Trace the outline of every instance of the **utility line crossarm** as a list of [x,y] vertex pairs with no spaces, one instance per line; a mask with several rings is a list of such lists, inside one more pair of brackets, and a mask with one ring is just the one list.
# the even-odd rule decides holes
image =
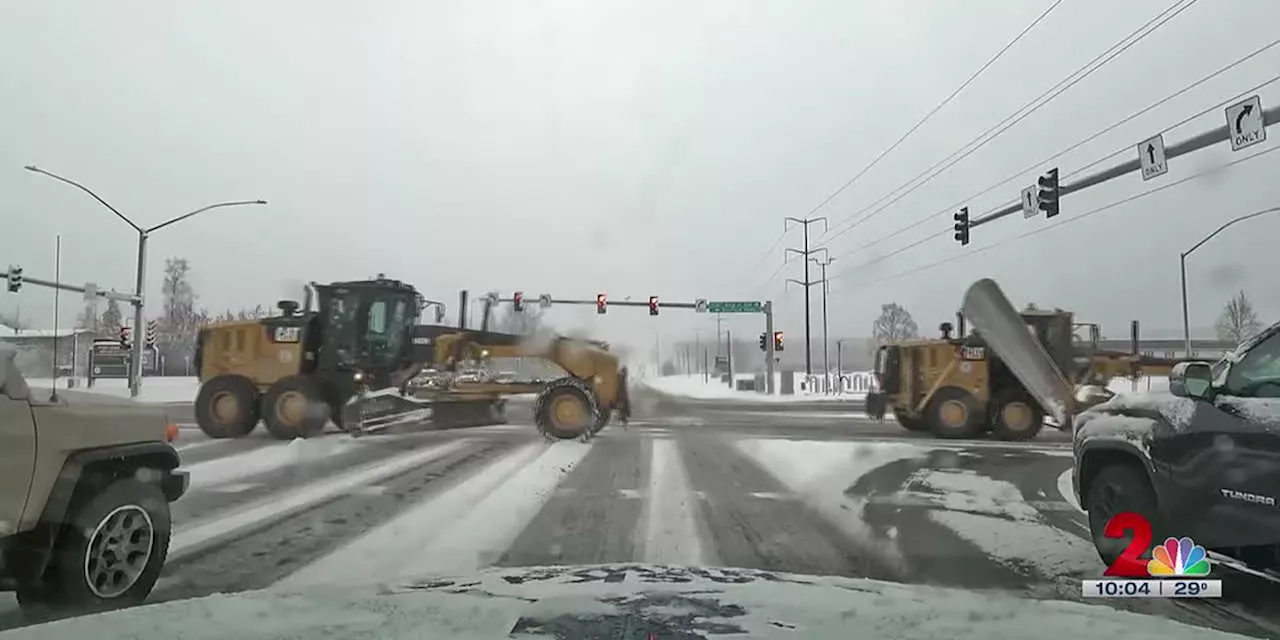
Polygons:
[[810,256],[821,251],[825,257],[830,254],[826,248],[811,249],[809,239],[809,226],[819,222],[827,229],[828,219],[824,217],[806,218],[787,217],[784,222],[784,227],[793,222],[803,226],[803,249],[787,248],[784,255],[794,253],[799,255],[803,261],[804,267],[804,281],[788,278],[786,283],[795,283],[804,287],[804,298],[805,340],[806,348],[805,359],[807,376],[812,374],[811,339],[811,299],[810,288],[819,282],[810,280]]

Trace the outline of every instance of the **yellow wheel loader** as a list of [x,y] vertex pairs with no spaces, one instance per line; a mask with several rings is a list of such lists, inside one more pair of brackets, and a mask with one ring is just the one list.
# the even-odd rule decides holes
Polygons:
[[[1095,325],[1076,325],[1071,312],[1031,310],[1016,312],[993,281],[983,280],[971,287],[965,298],[962,317],[972,321],[976,330],[966,336],[953,337],[951,323],[940,325],[941,338],[907,341],[881,346],[874,365],[879,389],[867,396],[867,413],[878,420],[890,411],[901,425],[910,431],[929,432],[940,438],[973,438],[988,432],[996,439],[1010,441],[1028,440],[1038,436],[1047,414],[1065,429],[1063,415],[1110,398],[1105,386],[1112,378],[1122,376],[1167,375],[1177,361],[1141,356],[1135,344],[1131,353],[1098,350]],[[1080,326],[1094,326],[1092,344],[1078,344],[1073,332]]]
[[[558,338],[535,344],[514,335],[416,323],[426,302],[413,286],[381,277],[370,280],[307,285],[304,304],[282,300],[278,317],[211,324],[200,331],[194,361],[201,384],[194,407],[199,428],[214,439],[247,436],[261,420],[274,438],[310,437],[321,433],[329,421],[356,435],[403,425],[430,422],[437,428],[505,423],[505,395],[539,392],[534,419],[540,431],[554,438],[589,437],[603,427],[612,411],[627,417],[626,373],[612,353],[592,342]],[[549,383],[481,383],[453,382],[454,375],[463,362],[512,355],[544,357],[561,366],[569,375]],[[445,370],[445,384],[420,385],[415,380],[428,367]],[[582,415],[573,415],[565,398],[574,397]]]

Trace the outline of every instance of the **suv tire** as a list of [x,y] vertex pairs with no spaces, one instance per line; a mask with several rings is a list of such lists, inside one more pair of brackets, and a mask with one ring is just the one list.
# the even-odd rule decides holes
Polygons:
[[167,555],[172,530],[169,505],[162,491],[154,485],[131,479],[121,479],[96,492],[88,492],[82,486],[67,513],[66,524],[57,536],[47,569],[38,584],[19,587],[17,596],[24,613],[39,615],[74,609],[78,612],[102,611],[141,603],[150,593],[159,577]]

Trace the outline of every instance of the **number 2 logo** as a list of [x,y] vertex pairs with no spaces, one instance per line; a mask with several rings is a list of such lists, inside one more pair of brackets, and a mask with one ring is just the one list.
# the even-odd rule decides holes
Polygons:
[[1111,518],[1104,527],[1104,535],[1108,538],[1123,539],[1127,533],[1132,532],[1132,538],[1129,544],[1120,555],[1104,572],[1103,576],[1114,577],[1124,577],[1145,578],[1149,576],[1146,562],[1139,557],[1150,548],[1152,539],[1152,529],[1149,521],[1136,512],[1122,512]]

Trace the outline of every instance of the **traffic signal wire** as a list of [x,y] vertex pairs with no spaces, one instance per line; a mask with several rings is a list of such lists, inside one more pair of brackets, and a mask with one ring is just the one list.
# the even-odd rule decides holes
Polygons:
[[[1189,85],[1042,160],[1031,164],[996,183],[960,201],[879,238],[864,243],[836,257],[844,257],[891,239],[931,221],[938,217],[954,211],[967,202],[991,192],[1026,174],[1059,158],[1072,151],[1161,106],[1195,88],[1280,44],[1279,38],[1248,55],[1204,77]],[[1269,79],[1163,129],[1160,133],[1167,133],[1191,121],[1220,109],[1242,98],[1280,81],[1280,74]],[[1133,144],[1127,144],[1118,150],[1064,176],[1063,179],[1077,175],[1133,149]],[[1015,199],[992,211],[1015,203]]]
[[[924,171],[887,193],[879,199],[846,218],[847,226],[822,239],[828,243],[874,217],[995,139],[1145,38],[1199,0],[1177,0],[1174,4],[1050,88]],[[893,195],[904,189],[898,196]],[[868,214],[858,218],[863,212]]]
[[[1082,220],[1094,215],[1199,178],[1222,171],[1239,164],[1279,150],[1280,146],[1275,146],[1163,185],[1114,201],[1058,223],[1034,229],[1008,239],[1000,240],[982,247],[925,265],[853,285],[854,289],[862,288],[925,271],[981,253],[1000,246],[1006,246],[1023,239]],[[948,229],[924,239],[933,239],[952,230]],[[1263,213],[1280,209],[1280,207],[1275,207],[1255,213]],[[902,252],[900,250],[880,258],[884,259]],[[851,289],[839,288],[832,293]],[[841,278],[839,274],[831,279]],[[857,266],[865,266],[874,261]]]
[[1063,0],[1055,0],[1054,2],[975,72],[900,137],[852,177],[814,206],[805,217],[810,217],[822,209],[849,187],[854,184],[905,141],[930,119],[954,99],[1037,25],[1047,17]]

